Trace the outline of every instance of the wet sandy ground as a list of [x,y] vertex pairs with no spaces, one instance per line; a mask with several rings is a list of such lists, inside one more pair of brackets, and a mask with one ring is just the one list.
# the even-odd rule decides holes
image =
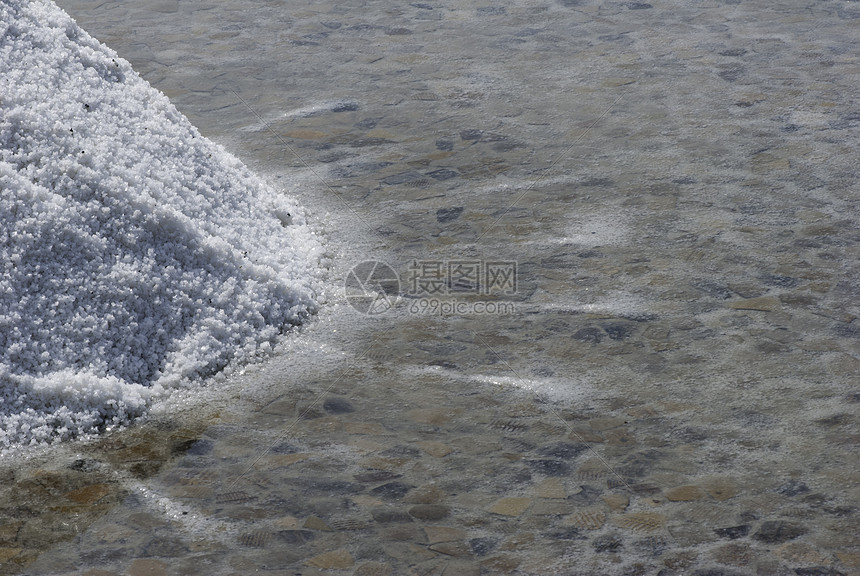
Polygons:
[[[700,4],[555,2],[485,5],[464,2],[319,4],[167,2],[122,3],[61,2],[86,30],[115,49],[210,136],[302,200],[327,227],[335,286],[363,259],[387,262],[403,281],[394,310],[367,316],[353,310],[339,290],[314,324],[285,343],[283,354],[217,385],[223,392],[203,403],[187,400],[131,430],[35,456],[25,465],[8,465],[0,497],[0,572],[36,574],[801,574],[860,573],[858,527],[858,255],[857,143],[860,121],[856,40],[860,11],[854,3]],[[473,294],[447,285],[437,295],[413,289],[414,263],[516,262],[516,290]],[[433,300],[465,306],[455,315],[434,314]]]

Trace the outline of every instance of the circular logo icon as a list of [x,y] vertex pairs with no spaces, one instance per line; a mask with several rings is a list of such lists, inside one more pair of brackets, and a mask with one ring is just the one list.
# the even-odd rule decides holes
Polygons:
[[398,299],[400,290],[400,280],[393,268],[383,262],[370,260],[362,262],[353,267],[347,275],[345,280],[346,296],[347,300],[352,307],[363,314],[373,315],[384,313],[395,305]]

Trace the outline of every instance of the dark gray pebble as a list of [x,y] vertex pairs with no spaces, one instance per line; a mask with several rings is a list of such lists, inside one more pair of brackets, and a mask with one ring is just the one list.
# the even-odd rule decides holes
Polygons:
[[459,218],[462,213],[464,209],[463,207],[452,207],[448,208],[441,208],[437,210],[436,215],[437,221],[440,223],[445,223],[453,221]]
[[763,522],[759,529],[752,537],[759,541],[772,544],[785,542],[796,538],[806,533],[807,530],[802,526],[786,521],[779,520],[775,521],[769,521]]
[[535,472],[549,476],[567,476],[570,470],[570,466],[565,462],[561,460],[549,459],[539,459],[537,460],[527,460],[526,462]]
[[473,554],[480,557],[486,555],[496,547],[497,543],[497,539],[486,537],[474,538],[468,541]]
[[713,530],[717,535],[723,538],[734,539],[745,537],[750,532],[750,525],[745,524],[736,526],[716,529]]
[[358,103],[348,102],[344,102],[335,104],[332,108],[332,112],[338,112],[355,111],[359,109]]
[[357,474],[353,476],[356,481],[366,483],[372,483],[381,482],[398,478],[402,476],[401,474],[380,470]]
[[419,504],[409,509],[409,514],[415,518],[422,520],[432,521],[439,520],[448,516],[450,510],[447,506],[432,504]]
[[558,442],[544,446],[538,452],[543,456],[564,459],[569,459],[574,458],[588,449],[587,444],[581,443]]
[[342,414],[356,411],[350,402],[342,398],[333,397],[325,400],[323,404],[323,409],[330,414]]
[[580,491],[568,497],[568,501],[580,504],[593,504],[603,492],[599,489],[588,485],[580,485]]
[[369,492],[373,495],[388,500],[392,500],[399,499],[406,495],[414,486],[401,482],[394,481],[383,485],[373,489]]
[[623,340],[631,336],[635,331],[635,326],[623,324],[608,324],[603,327],[604,330],[612,340]]
[[[69,469],[84,472],[91,472],[97,470],[102,465],[99,461],[92,459],[77,459],[68,466]],[[191,445],[193,446],[201,442],[209,442],[211,451],[211,442],[204,440],[200,440]],[[204,452],[200,454],[206,453]]]
[[427,175],[436,180],[442,181],[450,179],[455,177],[459,175],[456,171],[448,169],[442,168],[443,169],[438,169],[431,172],[427,173]]
[[804,494],[810,491],[809,487],[803,482],[795,480],[789,480],[777,488],[777,492],[786,496],[792,497],[800,494]]
[[380,180],[381,183],[387,185],[399,185],[404,183],[423,179],[423,175],[417,172],[410,171],[392,175]]
[[297,453],[301,451],[301,449],[287,442],[281,442],[270,448],[270,452],[280,454],[290,454]]
[[600,328],[589,326],[590,327],[585,327],[578,330],[573,334],[573,338],[580,341],[594,343],[599,343],[603,340],[605,333]]
[[592,545],[595,551],[599,553],[606,552],[617,552],[622,546],[622,542],[620,536],[613,534],[606,534],[596,538],[592,541]]

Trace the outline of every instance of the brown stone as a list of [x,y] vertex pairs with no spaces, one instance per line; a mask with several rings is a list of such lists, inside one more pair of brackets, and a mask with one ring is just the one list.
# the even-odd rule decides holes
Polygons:
[[254,466],[259,469],[272,469],[284,467],[309,459],[311,454],[301,453],[293,453],[291,454],[271,454],[254,462]]
[[564,482],[559,478],[547,478],[535,487],[535,496],[540,498],[555,499],[563,499],[567,496]]
[[133,561],[127,571],[128,576],[166,576],[168,566],[165,562],[155,559],[142,559],[140,558]]
[[499,500],[490,507],[489,512],[496,514],[508,516],[520,516],[531,505],[531,499],[524,497],[507,497]]
[[388,457],[390,458],[376,456],[378,457],[369,457],[361,462],[362,466],[366,468],[378,470],[392,471],[396,470],[412,460],[404,457]]
[[328,416],[314,419],[303,425],[308,429],[308,431],[319,434],[334,434],[339,432],[342,428],[343,424],[337,416]]
[[574,426],[568,436],[569,439],[575,441],[589,443],[600,443],[604,442],[604,438],[597,432],[584,426]]
[[0,525],[0,542],[13,542],[17,536],[19,528],[23,525],[23,521],[14,521]]
[[722,501],[732,498],[738,494],[738,490],[731,479],[720,477],[716,477],[707,480],[701,483],[711,497],[717,500]]
[[693,550],[682,550],[665,554],[662,558],[663,563],[668,569],[676,570],[688,568],[694,564],[698,557],[698,553]]
[[811,546],[802,542],[791,542],[779,547],[776,551],[776,555],[791,563],[800,564],[821,564],[825,561],[820,554]]
[[415,518],[422,520],[431,521],[439,520],[447,516],[450,510],[447,506],[435,504],[418,504],[408,510],[409,514]]
[[506,539],[500,546],[500,550],[509,551],[531,548],[535,540],[534,534],[527,532],[516,534]]
[[606,516],[602,510],[596,509],[584,509],[576,512],[564,518],[565,524],[588,530],[596,530],[601,528],[605,524]]
[[383,539],[393,541],[420,541],[421,537],[418,526],[411,524],[402,523],[404,524],[397,524],[382,530],[382,535]]
[[619,428],[604,432],[604,437],[607,444],[617,446],[634,445],[636,442],[635,437],[625,428]]
[[600,418],[589,420],[589,424],[592,430],[596,432],[601,432],[622,426],[627,423],[627,420],[623,418],[611,417]]
[[385,553],[393,558],[407,562],[411,565],[415,563],[439,558],[438,554],[422,546],[409,542],[399,542],[386,545]]
[[752,172],[756,174],[762,174],[770,172],[774,170],[786,170],[790,168],[790,161],[786,158],[782,158],[774,154],[763,152],[753,156],[751,166]]
[[431,550],[450,556],[457,557],[465,557],[471,555],[471,551],[465,542],[442,542],[430,546]]
[[535,516],[558,516],[574,512],[575,508],[575,504],[565,500],[558,500],[542,499],[533,503],[529,509],[529,514]]
[[856,552],[852,551],[841,551],[836,553],[837,558],[846,566],[854,568],[860,568],[860,551]]
[[698,486],[692,485],[674,487],[666,492],[666,498],[670,501],[675,502],[692,501],[699,500],[705,497],[706,495],[705,491]]
[[714,549],[712,553],[715,560],[721,563],[737,566],[749,566],[753,556],[749,544],[745,543],[730,543]]
[[652,532],[661,529],[665,524],[666,519],[663,515],[652,512],[638,512],[626,514],[616,519],[616,523],[621,527],[637,532]]
[[457,528],[437,526],[425,526],[424,530],[427,537],[427,542],[432,545],[433,544],[444,542],[464,541],[466,537],[466,531]]
[[134,535],[136,531],[130,527],[117,524],[111,523],[96,530],[95,534],[102,542],[111,543],[122,540]]
[[429,408],[425,409],[417,409],[411,410],[406,413],[406,418],[413,422],[421,424],[438,425],[443,424],[449,421],[453,418],[454,414],[449,410],[434,408]]
[[291,416],[295,413],[296,400],[282,398],[274,401],[269,404],[262,409],[261,412],[267,414],[287,416]]
[[332,530],[330,526],[320,518],[314,515],[308,517],[304,523],[303,527],[310,530],[325,531],[330,531]]
[[433,484],[422,486],[411,491],[403,500],[403,502],[413,504],[435,504],[441,502],[445,497],[445,493],[437,486]]
[[2,547],[0,550],[0,562],[5,562],[17,556],[22,552],[23,548],[9,547]]
[[482,560],[480,563],[482,567],[491,570],[507,573],[513,572],[520,565],[521,561],[518,557],[506,554],[501,554]]
[[440,442],[430,441],[422,441],[416,443],[423,451],[432,456],[439,458],[441,458],[453,452],[453,448]]
[[610,494],[603,496],[602,500],[615,512],[623,512],[629,505],[629,497],[625,494]]
[[382,435],[386,433],[386,431],[384,427],[377,423],[367,422],[344,422],[344,431],[349,434],[364,435]]
[[279,530],[298,530],[301,526],[300,522],[296,517],[290,516],[284,516],[277,519],[272,523],[274,527]]
[[111,492],[111,486],[107,484],[93,484],[67,493],[64,495],[66,498],[83,505],[87,505],[95,503],[103,498]]
[[344,549],[338,549],[333,551],[327,552],[313,557],[305,562],[306,565],[316,568],[325,569],[346,569],[354,566],[354,560],[350,553]]

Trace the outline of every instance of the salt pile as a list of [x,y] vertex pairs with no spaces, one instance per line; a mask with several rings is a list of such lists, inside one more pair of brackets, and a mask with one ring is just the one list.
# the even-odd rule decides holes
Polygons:
[[272,189],[219,146],[207,140],[158,92],[132,70],[130,64],[79,28],[66,13],[48,1],[6,0],[0,4],[0,309],[0,448],[54,441],[123,424],[142,413],[154,398],[266,351],[285,329],[300,322],[315,310],[321,289],[319,267],[323,250],[295,202]]

